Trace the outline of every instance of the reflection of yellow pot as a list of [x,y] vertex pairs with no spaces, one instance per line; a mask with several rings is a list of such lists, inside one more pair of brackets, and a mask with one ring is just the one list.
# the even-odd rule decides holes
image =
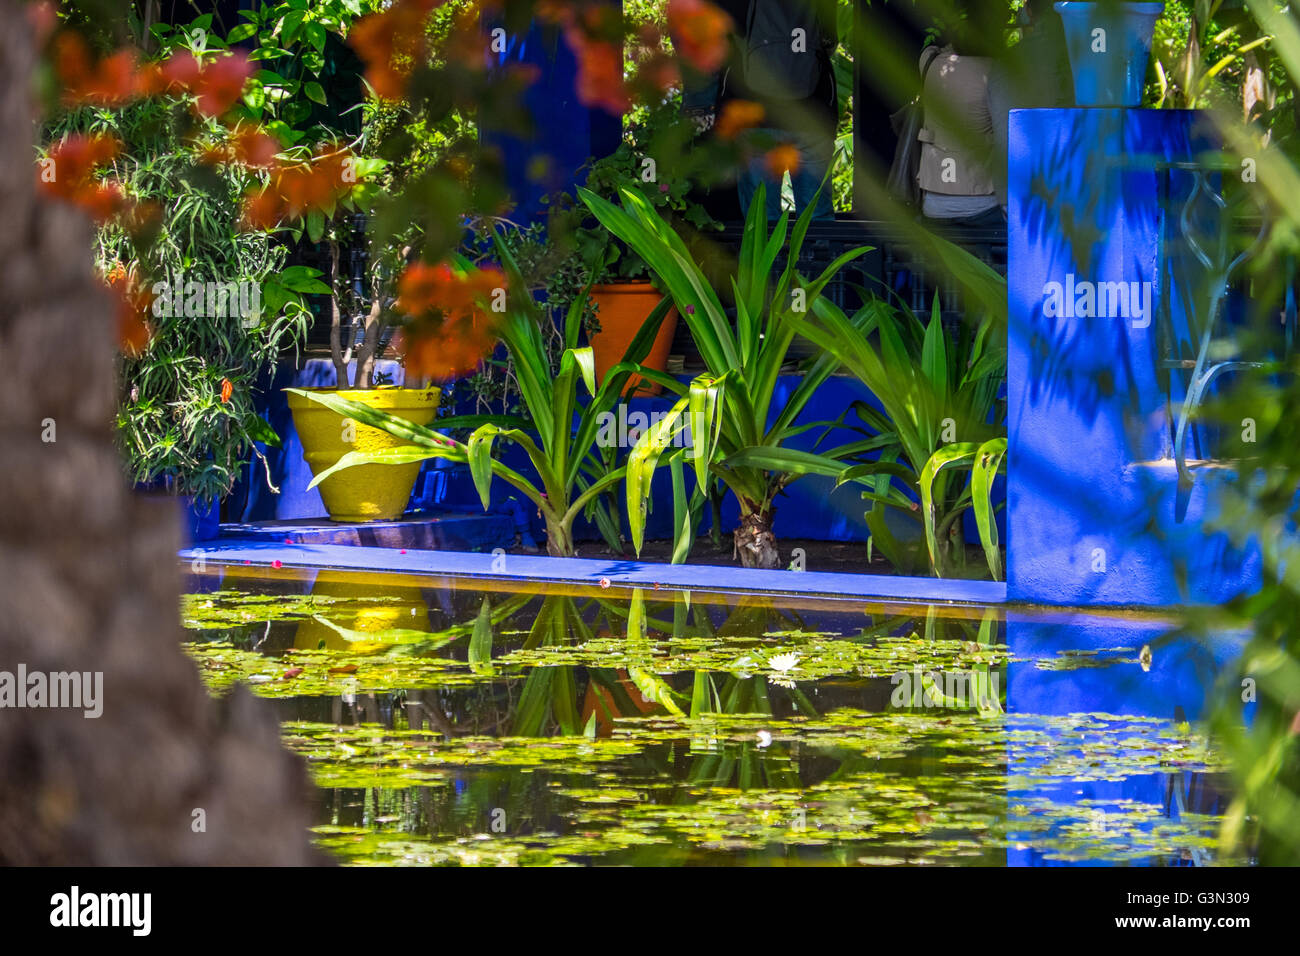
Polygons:
[[351,631],[375,635],[377,639],[372,642],[355,637],[350,639],[312,617],[300,621],[295,632],[293,647],[300,649],[324,649],[340,651],[368,652],[393,646],[391,642],[383,640],[383,632],[396,628],[429,632],[428,606],[419,590],[405,588],[382,592],[386,598],[383,602],[367,602],[378,595],[376,586],[368,582],[334,581],[318,581],[311,592],[314,596],[362,602],[344,611],[335,606],[323,605],[320,612],[322,616]]
[[[330,518],[335,521],[352,522],[394,519],[403,513],[419,471],[420,462],[400,465],[361,465],[336,473],[318,486]],[[353,451],[367,452],[410,444],[384,431],[343,418],[333,411],[303,396],[289,393],[288,402],[307,462],[315,476],[333,465],[344,455]],[[432,387],[421,389],[388,388],[336,390],[332,389],[308,390],[332,393],[346,399],[362,403],[424,426],[433,420],[439,403],[440,388]]]

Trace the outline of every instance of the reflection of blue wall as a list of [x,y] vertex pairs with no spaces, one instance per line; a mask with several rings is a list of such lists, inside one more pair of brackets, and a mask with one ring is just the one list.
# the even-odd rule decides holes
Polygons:
[[[1148,617],[1007,611],[1006,642],[1015,661],[1007,666],[1006,707],[1008,714],[1065,715],[1082,713],[1195,721],[1207,718],[1207,702],[1218,675],[1240,652],[1244,638],[1227,635],[1204,639],[1165,639],[1173,626],[1169,621]],[[1015,798],[1079,805],[1076,821],[1096,820],[1104,835],[1107,809],[1124,800],[1167,807],[1169,816],[1178,817],[1180,801],[1187,810],[1203,813],[1222,812],[1222,796],[1209,787],[1203,775],[1155,773],[1128,777],[1122,781],[1059,781],[1033,784],[1033,769],[1008,765],[1008,785]],[[1008,849],[1007,865],[1060,865],[1034,849]],[[1113,660],[1109,667],[1083,666],[1067,669],[1044,669],[1037,660],[1065,662],[1072,657],[1081,661]],[[1136,662],[1145,645],[1152,647],[1149,671]],[[1095,655],[1065,655],[1065,651],[1092,651]]]
[[[1157,383],[1159,302],[1167,302],[1175,325],[1186,323],[1184,296],[1170,295],[1170,247],[1163,242],[1178,221],[1160,208],[1156,175],[1159,162],[1192,160],[1214,146],[1192,111],[1092,110],[1013,110],[1009,131],[1008,592],[1012,600],[1058,604],[1158,604],[1219,601],[1256,587],[1259,573],[1257,554],[1234,552],[1223,535],[1207,535],[1202,524],[1215,513],[1215,487],[1226,475],[1199,470],[1194,486],[1180,491],[1169,451],[1171,440],[1165,398]],[[1069,272],[1082,281],[1153,282],[1151,322],[1145,329],[1119,318],[1045,317],[1044,288],[1048,281],[1064,282]],[[1185,177],[1172,183],[1175,202],[1188,185]]]

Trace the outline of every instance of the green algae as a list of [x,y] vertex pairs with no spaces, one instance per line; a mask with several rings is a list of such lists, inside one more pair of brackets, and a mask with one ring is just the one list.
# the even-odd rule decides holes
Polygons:
[[[319,845],[351,864],[508,865],[751,863],[1002,865],[1012,852],[1060,862],[1213,862],[1219,819],[1138,800],[1077,797],[1133,780],[1218,779],[1223,762],[1193,727],[1160,719],[1099,713],[1052,716],[1003,712],[1001,692],[1011,663],[1058,671],[1140,665],[1131,646],[1013,658],[988,612],[980,622],[843,617],[844,627],[812,626],[791,612],[745,602],[721,612],[633,595],[629,602],[550,595],[458,595],[436,608],[416,591],[374,597],[355,585],[328,584],[311,595],[244,594],[230,590],[187,596],[182,617],[196,639],[185,646],[215,694],[240,681],[294,713],[311,702],[334,702],[337,723],[305,718],[283,724],[286,745],[304,758],[326,804],[315,832]],[[993,696],[987,708],[942,693],[899,695],[892,684],[902,675],[972,675]],[[361,694],[393,708],[387,723],[366,722],[349,708]],[[398,715],[416,691],[429,713],[429,728]]]

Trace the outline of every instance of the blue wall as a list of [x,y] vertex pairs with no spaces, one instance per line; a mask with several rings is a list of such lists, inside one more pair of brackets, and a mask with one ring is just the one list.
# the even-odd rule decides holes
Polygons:
[[[1172,215],[1160,205],[1157,164],[1191,160],[1215,147],[1199,113],[1184,111],[1075,109],[1012,111],[1009,136],[1008,593],[1010,600],[1067,605],[1160,604],[1221,601],[1259,586],[1258,551],[1235,552],[1224,535],[1206,533],[1205,523],[1216,515],[1216,494],[1230,473],[1201,469],[1192,487],[1180,489],[1170,453],[1172,425],[1157,378],[1159,305],[1167,305],[1174,326],[1187,327],[1184,296],[1171,294],[1172,277],[1188,275],[1176,245],[1169,241],[1189,177],[1172,175]],[[1048,316],[1046,283],[1065,282],[1069,273],[1081,281],[1153,283],[1150,325],[1138,318]]]

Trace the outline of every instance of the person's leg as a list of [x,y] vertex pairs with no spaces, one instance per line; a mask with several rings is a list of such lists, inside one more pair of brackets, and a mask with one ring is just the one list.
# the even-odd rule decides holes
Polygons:
[[767,162],[766,150],[758,148],[757,144],[769,141],[778,135],[777,131],[768,129],[753,130],[754,154],[738,178],[738,192],[742,214],[747,218],[750,205],[761,182],[766,188],[766,198],[767,216],[770,222],[779,219],[781,212],[781,202],[782,180],[772,178]]
[[813,220],[834,220],[833,195],[833,185],[827,174],[831,168],[834,152],[834,137],[819,136],[800,136],[797,142],[800,158],[799,169],[791,177],[797,213],[801,213],[816,196],[816,204]]

